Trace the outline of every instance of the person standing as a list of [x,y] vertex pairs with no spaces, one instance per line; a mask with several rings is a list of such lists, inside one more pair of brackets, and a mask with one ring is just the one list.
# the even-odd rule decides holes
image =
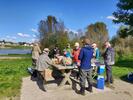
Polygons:
[[104,60],[106,71],[106,76],[107,80],[106,78],[107,86],[108,87],[110,87],[110,84],[113,83],[112,69],[112,65],[114,64],[114,50],[111,46],[111,44],[107,41],[106,40],[105,44],[104,44],[106,49],[104,55],[103,53]]
[[78,58],[80,51],[80,47],[78,42],[76,42],[74,46],[76,48],[74,48],[72,53],[73,59],[73,63],[77,66],[79,67],[80,65],[80,60]]
[[41,52],[40,48],[38,44],[39,43],[34,43],[32,49],[32,66],[35,68],[37,60],[38,60],[39,56],[39,55]]
[[87,78],[88,86],[87,90],[91,92],[92,92],[92,87],[93,83],[92,76],[92,71],[91,60],[93,56],[93,49],[90,44],[90,40],[88,39],[84,39],[83,42],[84,47],[82,47],[80,52],[79,57],[78,57],[81,62],[80,67],[79,78],[80,76],[80,89],[79,93],[82,95],[85,95],[85,82]]
[[94,48],[94,52],[93,55],[94,59],[98,61],[100,57],[100,52],[98,48],[96,43],[93,43],[92,46]]

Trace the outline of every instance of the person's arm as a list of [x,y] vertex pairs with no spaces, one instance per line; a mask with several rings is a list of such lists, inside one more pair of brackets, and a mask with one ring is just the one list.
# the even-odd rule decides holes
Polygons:
[[100,56],[100,54],[99,49],[96,49],[96,59],[98,60]]
[[82,60],[83,56],[83,49],[81,49],[78,57],[79,60]]
[[41,55],[41,51],[39,45],[38,47],[38,51]]
[[51,59],[48,57],[47,56],[46,61],[49,65],[52,65],[53,64]]

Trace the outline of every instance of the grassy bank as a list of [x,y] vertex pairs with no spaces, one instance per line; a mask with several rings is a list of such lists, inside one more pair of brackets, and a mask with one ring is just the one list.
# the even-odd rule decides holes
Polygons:
[[22,80],[21,81],[22,77],[23,77],[28,75],[27,71],[27,67],[31,65],[31,59],[29,58],[25,58],[27,59],[10,60],[4,60],[0,61],[0,98],[5,97],[11,97],[18,96],[20,93],[21,82]]

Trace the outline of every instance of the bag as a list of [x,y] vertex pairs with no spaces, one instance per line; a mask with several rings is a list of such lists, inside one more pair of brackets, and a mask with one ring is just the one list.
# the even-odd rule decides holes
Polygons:
[[113,48],[112,48],[110,49],[109,50],[110,53],[109,58],[108,65],[114,65],[115,63],[115,52]]
[[27,71],[28,69],[28,72],[32,75],[30,76],[37,77],[37,70],[34,69],[30,67],[28,67]]

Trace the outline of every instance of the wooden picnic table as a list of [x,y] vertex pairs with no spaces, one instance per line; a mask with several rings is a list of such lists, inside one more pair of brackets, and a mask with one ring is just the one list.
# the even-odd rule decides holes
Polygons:
[[71,86],[72,82],[70,79],[71,70],[72,70],[76,67],[72,66],[64,66],[60,64],[53,64],[52,66],[61,71],[64,77],[60,84],[58,85],[61,86],[65,85],[66,81],[67,83],[68,81]]

